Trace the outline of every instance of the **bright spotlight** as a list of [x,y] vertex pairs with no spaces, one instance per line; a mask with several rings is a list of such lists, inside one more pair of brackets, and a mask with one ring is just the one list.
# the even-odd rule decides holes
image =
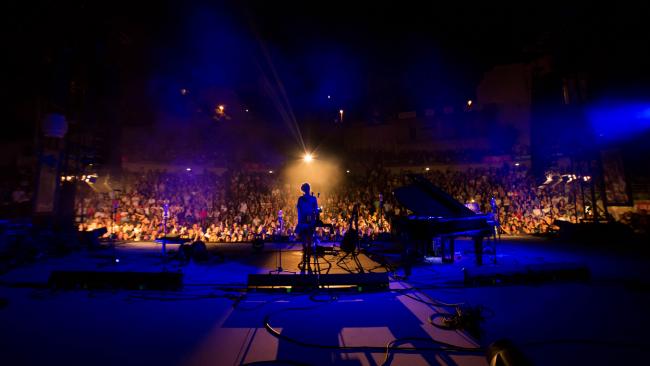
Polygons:
[[188,172],[192,170],[191,168],[186,168],[186,172],[187,170]]
[[346,170],[346,173],[350,173],[350,170]]
[[430,169],[431,168],[427,167],[426,166],[425,171],[430,171]]
[[273,170],[269,170],[268,172],[269,174],[273,174],[274,173]]
[[306,153],[303,158],[304,161],[308,163],[312,161],[313,159],[313,157],[311,153]]

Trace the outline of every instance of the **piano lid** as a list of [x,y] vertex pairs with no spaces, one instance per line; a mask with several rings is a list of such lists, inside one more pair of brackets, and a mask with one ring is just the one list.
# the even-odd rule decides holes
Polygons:
[[416,174],[409,174],[411,184],[395,189],[393,194],[397,201],[406,208],[412,211],[415,215],[422,216],[453,217],[460,217],[475,216],[476,214],[442,190],[434,185],[422,175]]

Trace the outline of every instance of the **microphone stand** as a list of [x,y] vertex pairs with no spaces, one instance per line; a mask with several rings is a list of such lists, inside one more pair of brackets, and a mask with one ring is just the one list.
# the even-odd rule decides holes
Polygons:
[[493,243],[493,263],[496,264],[497,260],[496,246],[498,241],[500,241],[500,234],[499,230],[500,226],[499,217],[499,210],[496,201],[495,197],[491,197],[490,203],[493,215],[494,224]]
[[[275,252],[277,253],[276,260],[277,268],[278,269],[269,271],[269,274],[277,273],[278,274],[283,273],[287,273],[296,274],[296,272],[284,270],[282,266],[282,243],[278,243],[279,245],[278,251]],[[278,215],[278,219],[280,226],[280,230],[279,228],[280,235],[282,234],[283,230],[283,219],[282,214],[283,214],[282,210],[279,210]]]
[[163,207],[163,235],[162,248],[162,252],[163,260],[165,260],[166,256],[166,252],[167,230],[167,221],[169,217],[169,206],[166,202]]

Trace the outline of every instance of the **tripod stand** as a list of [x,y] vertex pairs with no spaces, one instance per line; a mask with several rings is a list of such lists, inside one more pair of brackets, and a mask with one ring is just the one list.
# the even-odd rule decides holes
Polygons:
[[335,263],[341,268],[349,272],[352,272],[346,267],[348,266],[344,267],[340,264],[343,262],[349,257],[351,257],[357,267],[357,271],[360,273],[365,273],[362,265],[358,258],[359,248],[359,241],[358,234],[356,229],[351,229],[346,232],[342,242],[341,247],[346,254]]
[[359,247],[358,222],[358,216],[359,204],[354,204],[353,211],[349,223],[348,229],[345,234],[340,247],[346,254],[335,263],[341,268],[348,271],[350,270],[340,265],[348,256],[351,256],[357,267],[358,273],[364,273],[363,267],[358,259]]

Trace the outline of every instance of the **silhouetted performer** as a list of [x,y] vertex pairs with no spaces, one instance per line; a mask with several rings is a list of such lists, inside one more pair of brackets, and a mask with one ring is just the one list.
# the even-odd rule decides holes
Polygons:
[[[318,207],[317,198],[310,194],[310,186],[308,183],[304,183],[301,187],[303,195],[298,198],[297,207],[298,223],[295,230],[302,242],[303,248],[303,265],[305,265],[311,273],[311,268],[309,268],[309,259],[310,255],[314,250],[313,245],[313,236],[319,213]],[[313,255],[317,255],[314,251]]]

